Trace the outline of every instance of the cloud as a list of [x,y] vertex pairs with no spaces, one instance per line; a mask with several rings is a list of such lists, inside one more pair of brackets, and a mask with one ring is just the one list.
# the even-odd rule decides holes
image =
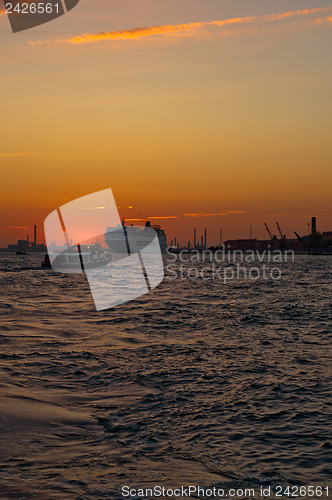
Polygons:
[[101,210],[106,209],[109,207],[99,206],[97,207],[84,207],[81,209],[86,210]]
[[0,230],[18,229],[29,229],[29,227],[27,226],[0,226]]
[[231,215],[240,214],[244,214],[248,212],[242,211],[223,211],[225,212],[213,213],[185,213],[184,216],[189,217],[201,217],[220,216]]
[[332,17],[330,16],[325,17],[316,19],[316,23],[319,24],[323,24],[321,23],[327,24],[332,23]]
[[142,219],[143,218],[126,218],[123,220],[128,221],[132,221],[130,222],[135,221],[146,221],[146,218]]
[[[240,211],[222,211],[224,212],[214,213],[187,213],[183,214],[183,216],[188,217],[201,217],[222,216],[229,215],[244,214],[248,212]],[[144,218],[125,218],[126,223],[127,222],[146,221],[147,219],[152,220],[159,220],[176,219],[180,217],[176,215],[171,215],[173,216],[151,216]]]
[[147,219],[154,220],[171,219],[175,219],[179,217],[177,216],[148,216],[150,217],[142,218],[125,218],[125,221],[146,221]]
[[[233,18],[218,20],[169,25],[164,25],[136,28],[126,30],[105,32],[94,34],[89,33],[85,34],[81,34],[69,39],[55,41],[58,43],[82,44],[114,40],[127,40],[140,39],[146,37],[159,35],[160,36],[168,36],[193,35],[205,28],[215,27],[220,28],[238,25],[246,25],[256,23],[265,23],[281,21],[292,17],[305,16],[309,16],[328,11],[332,9],[332,7],[322,7],[318,8],[306,9],[266,15]],[[29,42],[32,44],[42,43],[44,42]]]
[[177,216],[153,216],[151,217],[147,217],[150,219],[155,219],[159,220],[164,219],[174,219],[179,217]]

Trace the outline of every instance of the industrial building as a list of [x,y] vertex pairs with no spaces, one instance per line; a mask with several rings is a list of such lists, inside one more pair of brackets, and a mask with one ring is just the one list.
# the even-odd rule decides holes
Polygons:
[[44,252],[48,250],[44,244],[37,244],[37,227],[35,224],[34,227],[33,241],[30,241],[29,235],[28,234],[25,240],[18,240],[16,244],[12,244],[8,245],[7,250],[7,251],[20,252]]
[[294,233],[297,238],[287,239],[285,234],[282,233],[279,223],[276,221],[277,228],[279,233],[279,237],[271,232],[266,223],[264,224],[269,236],[268,240],[249,239],[229,240],[225,242],[225,249],[231,251],[240,250],[244,251],[249,250],[257,251],[261,252],[271,250],[292,250],[295,252],[307,252],[311,250],[324,249],[324,253],[328,253],[332,252],[332,231],[324,232],[321,235],[317,230],[317,221],[316,217],[312,217],[311,224],[311,234],[304,236],[300,236],[295,230]]

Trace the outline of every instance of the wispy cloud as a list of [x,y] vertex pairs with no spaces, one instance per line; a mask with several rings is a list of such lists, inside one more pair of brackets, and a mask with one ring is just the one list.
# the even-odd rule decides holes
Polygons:
[[81,209],[86,210],[103,210],[108,208],[110,207],[99,206],[97,207],[84,207]]
[[[125,40],[140,39],[145,37],[154,36],[194,35],[205,28],[212,28],[214,27],[221,28],[239,25],[245,25],[257,23],[262,23],[277,22],[294,17],[305,16],[311,16],[332,10],[332,7],[317,7],[319,8],[306,9],[266,15],[233,18],[218,20],[169,25],[164,25],[136,28],[126,30],[105,32],[94,34],[89,33],[85,34],[81,34],[69,39],[55,41],[58,43],[82,44],[114,40]],[[29,42],[32,44],[44,43],[42,42]]]
[[317,24],[321,24],[323,23],[327,24],[332,23],[332,18],[331,16],[327,16],[322,18],[317,18],[316,21]]
[[27,226],[0,226],[0,230],[4,230],[17,229],[29,229],[29,227]]
[[213,213],[185,213],[184,216],[189,217],[203,217],[220,216],[231,215],[240,214],[244,214],[248,212],[242,211],[223,211],[225,212]]
[[125,221],[130,222],[142,221],[151,220],[159,220],[176,219],[180,217],[203,217],[224,216],[229,215],[244,214],[248,212],[242,211],[222,211],[224,212],[212,213],[202,213],[204,212],[196,213],[184,213],[183,215],[161,216],[151,216],[143,218],[125,218]]
[[0,153],[0,157],[11,157],[24,156],[30,154],[28,153]]
[[177,216],[152,216],[147,218],[151,219],[155,220],[154,219],[158,220],[165,219],[175,219],[179,217]]
[[146,218],[142,219],[143,218],[125,218],[125,221],[132,221],[130,222],[139,221],[146,221]]
[[154,220],[171,219],[175,219],[179,217],[177,216],[148,216],[150,217],[142,218],[125,218],[126,221],[146,221],[147,219]]

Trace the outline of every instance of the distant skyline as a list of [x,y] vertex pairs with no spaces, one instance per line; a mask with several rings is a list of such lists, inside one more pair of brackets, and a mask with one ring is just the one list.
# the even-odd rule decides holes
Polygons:
[[194,226],[200,231],[207,227],[209,245],[218,240],[221,227],[225,238],[248,237],[251,224],[254,237],[266,238],[265,221],[273,228],[277,220],[289,238],[296,232],[306,235],[311,216],[318,216],[318,230],[332,230],[331,188],[332,184],[331,153],[332,70],[330,61],[332,6],[330,1],[295,0],[270,3],[262,0],[167,0],[141,0],[96,0],[92,3],[82,0],[72,12],[44,26],[13,35],[6,15],[0,15],[2,65],[1,82],[0,160],[2,183],[0,202],[0,247],[32,234],[34,223],[38,225],[38,241],[42,242],[41,234],[44,218],[57,207],[73,199],[108,187],[112,188],[122,218],[150,219],[165,228],[169,240],[176,236],[183,243],[191,239]]
[[[126,218],[126,225],[144,225],[146,221],[150,221],[152,225],[159,225],[165,230],[168,244],[176,237],[178,243],[185,246],[189,240],[193,244],[193,230],[197,229],[197,242],[204,236],[204,230],[207,229],[207,240],[208,246],[215,246],[219,244],[220,238],[220,230],[222,230],[222,237],[223,241],[231,239],[249,239],[251,234],[253,238],[268,240],[269,238],[263,222],[267,222],[271,233],[279,238],[279,233],[276,222],[279,222],[281,227],[282,233],[286,235],[287,239],[296,239],[294,230],[302,236],[308,235],[311,227],[311,217],[303,218],[295,218],[293,222],[291,221],[286,225],[280,221],[284,220],[285,214],[278,214],[277,218],[259,216],[261,220],[254,225],[250,224],[250,214],[245,214],[247,226],[243,220],[239,223],[232,225],[232,219],[219,226],[217,220],[221,221],[218,215],[208,214],[185,214],[182,216],[166,216],[162,217],[154,216],[142,218]],[[5,248],[9,244],[15,243],[19,240],[25,240],[28,235],[30,241],[33,241],[33,226],[11,226],[1,226],[0,231],[5,231],[6,236],[2,238],[2,242],[1,247]],[[318,217],[318,232],[332,231],[332,215],[329,214],[323,217]],[[37,243],[45,243],[42,225],[37,227]]]

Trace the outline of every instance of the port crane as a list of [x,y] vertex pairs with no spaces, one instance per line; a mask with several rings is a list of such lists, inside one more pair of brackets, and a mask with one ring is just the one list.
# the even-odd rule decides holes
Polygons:
[[280,223],[276,222],[277,226],[281,239],[281,240],[286,239],[286,235],[283,235],[279,224]]
[[295,230],[294,233],[299,241],[303,242],[303,239]]
[[269,235],[271,240],[275,240],[277,239],[276,236],[272,236],[272,234],[269,229],[266,222],[265,224],[264,222],[264,224]]

